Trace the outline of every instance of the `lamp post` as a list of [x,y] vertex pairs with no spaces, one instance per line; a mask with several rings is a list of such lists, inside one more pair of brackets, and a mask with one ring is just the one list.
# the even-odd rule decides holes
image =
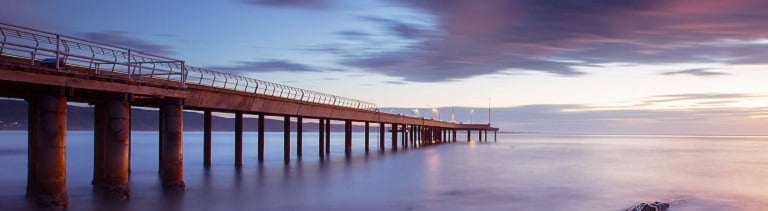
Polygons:
[[472,118],[474,111],[474,109],[471,109],[470,112],[470,123],[471,125],[473,121]]

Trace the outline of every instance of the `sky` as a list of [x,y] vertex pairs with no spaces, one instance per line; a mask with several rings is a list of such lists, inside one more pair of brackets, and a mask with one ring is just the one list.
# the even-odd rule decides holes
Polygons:
[[[345,1],[325,0],[111,1],[89,0],[0,0],[0,21],[123,46],[184,60],[188,64],[372,102],[390,111],[411,114],[418,107],[420,116],[435,116],[430,109],[439,106],[445,120],[451,107],[459,107],[456,121],[469,122],[469,108],[482,109],[493,108],[492,122],[508,131],[575,133],[710,134],[768,134],[761,128],[768,128],[768,87],[764,81],[768,76],[768,9],[768,2],[755,0],[588,0],[572,1],[550,0],[367,0]],[[477,112],[473,121],[488,121],[487,112]]]

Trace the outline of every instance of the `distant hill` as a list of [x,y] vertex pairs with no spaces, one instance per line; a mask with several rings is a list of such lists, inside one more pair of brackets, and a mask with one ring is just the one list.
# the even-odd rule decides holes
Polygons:
[[[20,100],[0,99],[0,130],[27,130],[27,102]],[[67,130],[93,130],[94,110],[92,106],[84,105],[68,105],[67,110]],[[132,108],[132,130],[137,131],[156,131],[158,127],[158,114],[157,110],[153,110],[138,108]],[[203,113],[185,111],[183,127],[185,131],[202,131],[203,127]],[[213,130],[218,131],[234,131],[234,118],[220,117],[213,115]],[[283,124],[282,120],[275,120],[267,118],[265,121],[265,130],[274,132],[283,130]],[[257,131],[257,119],[253,118],[245,118],[244,123],[244,131]],[[318,130],[318,125],[315,123],[308,123],[309,120],[305,120],[303,127],[303,131],[309,131],[313,132]],[[338,132],[343,131],[343,126],[338,124],[333,124],[332,131]],[[352,130],[363,131],[363,126],[354,126]],[[296,126],[294,122],[291,126],[292,131],[296,131]]]

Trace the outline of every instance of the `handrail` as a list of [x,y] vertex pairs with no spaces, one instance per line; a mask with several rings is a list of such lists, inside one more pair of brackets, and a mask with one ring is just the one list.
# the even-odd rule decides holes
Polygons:
[[10,56],[29,59],[31,65],[51,65],[60,71],[65,71],[67,66],[93,69],[96,75],[125,77],[131,79],[138,80],[147,77],[157,80],[173,82],[182,89],[189,84],[255,94],[267,95],[301,101],[343,107],[375,111],[379,107],[375,104],[368,102],[324,93],[246,77],[239,75],[186,65],[183,60],[147,53],[137,50],[123,47],[44,31],[0,22],[0,56]]

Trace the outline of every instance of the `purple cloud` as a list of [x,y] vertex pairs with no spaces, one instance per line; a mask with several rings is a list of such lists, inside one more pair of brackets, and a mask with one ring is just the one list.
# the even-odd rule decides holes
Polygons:
[[118,31],[110,31],[106,32],[102,32],[82,33],[84,38],[104,43],[135,49],[142,51],[146,53],[162,55],[170,55],[174,54],[174,48],[168,45],[164,45],[156,44],[140,39],[136,37],[132,34],[128,32]]
[[302,64],[294,63],[289,61],[279,60],[269,60],[265,61],[244,61],[240,62],[236,65],[230,66],[220,66],[210,67],[211,69],[223,71],[236,72],[275,72],[279,71],[292,72],[317,72],[321,70],[317,68]]
[[259,6],[282,7],[289,7],[310,8],[326,8],[329,4],[329,2],[322,0],[243,0],[249,4]]
[[[414,44],[398,51],[351,56],[345,60],[345,64],[413,81],[442,81],[496,73],[506,70],[540,71],[562,76],[577,76],[583,73],[574,70],[574,66],[583,64],[557,62],[563,60],[582,61],[584,65],[605,62],[656,63],[693,62],[768,63],[768,56],[758,53],[768,50],[767,45],[739,45],[724,43],[722,39],[753,40],[768,36],[768,31],[761,26],[768,24],[768,2],[749,0],[706,2],[687,0],[673,2],[657,0],[642,1],[618,0],[559,1],[553,0],[525,0],[519,1],[491,0],[480,3],[460,0],[435,1],[431,0],[399,0],[402,5],[417,9],[435,18],[435,32],[424,38],[418,28],[408,27],[393,27],[399,22],[383,19],[368,18],[380,24],[389,30],[391,35],[416,40]],[[695,71],[690,74],[710,75],[718,73],[706,71]]]

